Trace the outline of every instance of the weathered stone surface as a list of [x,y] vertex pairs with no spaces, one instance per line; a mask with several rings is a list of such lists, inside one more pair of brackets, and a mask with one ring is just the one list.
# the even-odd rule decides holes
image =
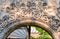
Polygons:
[[[25,0],[27,1],[21,0],[0,0],[0,32],[3,32],[5,28],[11,27],[9,26],[12,25],[17,22],[27,20],[32,20],[32,22],[35,21],[41,22],[47,25],[49,26],[47,27],[50,27],[54,32],[57,31],[60,26],[60,13],[59,9],[60,11],[59,7],[58,9],[56,5],[56,0],[47,0],[48,2],[49,3],[46,2],[45,4],[45,1],[37,0],[32,0],[34,1],[30,0]],[[16,21],[17,20],[19,21]]]

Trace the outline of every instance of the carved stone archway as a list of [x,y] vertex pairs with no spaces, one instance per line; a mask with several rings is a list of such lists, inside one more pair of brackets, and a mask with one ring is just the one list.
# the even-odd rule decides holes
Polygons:
[[[48,32],[49,32],[49,33],[53,38],[54,39],[59,39],[58,32],[58,30],[60,26],[60,18],[59,14],[57,10],[56,4],[56,0],[47,0],[48,2],[49,3],[44,3],[44,1],[40,0],[32,0],[34,1],[30,0],[24,0],[26,1],[22,0],[10,0],[12,1],[8,0],[4,1],[6,0],[0,0],[1,2],[1,6],[0,4],[1,8],[0,6],[1,10],[1,13],[5,14],[9,14],[8,15],[4,15],[3,19],[1,16],[0,27],[0,39],[4,39],[13,31],[17,28],[22,26],[23,25],[38,25],[40,27],[44,29]],[[42,26],[40,26],[40,25],[41,25]],[[14,28],[14,29],[13,30],[13,28]],[[9,33],[8,34],[8,32],[9,32]]]
[[57,39],[57,36],[53,30],[49,27],[47,27],[49,26],[41,22],[30,20],[25,20],[27,21],[22,21],[18,22],[13,25],[11,25],[11,26],[7,28],[7,32],[6,30],[5,33],[3,37],[3,39],[7,39],[5,38],[8,37],[12,31],[13,32],[15,30],[21,28],[19,27],[24,27],[28,25],[30,25],[31,27],[31,25],[35,26],[40,27],[45,30],[51,35],[53,39]]

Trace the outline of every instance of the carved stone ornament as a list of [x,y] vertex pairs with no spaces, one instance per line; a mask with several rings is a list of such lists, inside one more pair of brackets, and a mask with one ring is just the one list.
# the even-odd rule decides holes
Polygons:
[[[57,9],[57,7],[56,6],[58,6],[56,5],[56,0],[47,0],[48,1],[48,3],[47,2],[46,3],[43,0],[0,0],[0,37],[2,39],[3,38],[3,36],[5,34],[5,29],[6,29],[12,25],[13,25],[18,22],[17,22],[26,21],[26,20],[30,20],[33,23],[33,21],[38,21],[40,23],[40,22],[43,22],[41,24],[45,25],[46,24],[47,26],[46,25],[44,29],[47,28],[48,29],[47,26],[52,30],[52,32],[56,33],[55,32],[59,32],[57,31],[60,26],[60,16],[59,17],[60,13],[59,13],[59,8]],[[56,39],[57,37],[53,39]],[[30,23],[30,24],[32,24]],[[53,37],[55,37],[53,36]],[[29,21],[28,22],[29,22]],[[7,30],[6,30],[7,31]],[[47,30],[48,31],[48,30]],[[3,32],[3,33],[2,32]],[[3,35],[2,35],[3,34]],[[54,34],[55,35],[55,34]],[[2,36],[1,35],[2,35]],[[59,38],[58,39],[59,39]]]

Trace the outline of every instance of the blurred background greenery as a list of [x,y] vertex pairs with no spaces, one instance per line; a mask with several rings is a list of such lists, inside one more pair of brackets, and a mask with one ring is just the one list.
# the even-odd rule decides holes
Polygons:
[[32,36],[31,35],[30,39],[52,39],[50,35],[47,33],[49,32],[47,32],[41,28],[37,27],[34,28],[39,32],[39,34],[40,36],[36,38]]

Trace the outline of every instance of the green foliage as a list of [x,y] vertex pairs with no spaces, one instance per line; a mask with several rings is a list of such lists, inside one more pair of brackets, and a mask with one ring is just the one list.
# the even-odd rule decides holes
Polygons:
[[[36,39],[52,39],[51,38],[51,36],[44,30],[38,27],[35,27],[38,32],[40,33],[40,37]],[[31,37],[31,39],[35,39],[36,38]]]
[[44,34],[45,35],[49,35],[46,31],[38,27],[35,27],[38,32],[42,35]]

